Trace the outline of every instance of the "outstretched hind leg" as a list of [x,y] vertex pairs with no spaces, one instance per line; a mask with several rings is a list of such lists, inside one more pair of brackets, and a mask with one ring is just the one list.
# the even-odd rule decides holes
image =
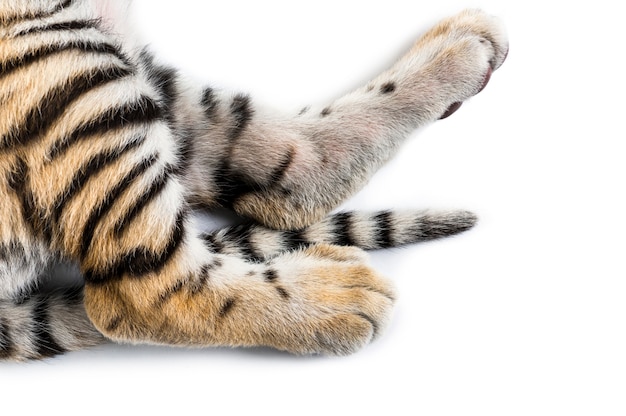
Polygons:
[[82,286],[62,289],[37,289],[38,282],[47,266],[47,258],[46,251],[31,243],[23,245],[16,240],[11,243],[0,245],[0,360],[9,360],[18,361],[47,358],[69,351],[82,349],[103,343],[105,339],[95,328],[88,318],[84,308]]
[[26,360],[47,358],[68,352],[83,349],[107,342],[105,338],[98,332],[88,318],[83,303],[83,292],[81,287],[76,287],[56,290],[49,293],[37,292],[20,302],[9,300],[0,300],[0,359],[20,361]]
[[207,88],[199,98],[210,138],[221,138],[221,145],[200,139],[194,144],[199,160],[194,169],[192,186],[198,199],[210,204],[217,200],[239,212],[273,228],[298,229],[318,221],[364,185],[375,171],[392,157],[406,136],[417,127],[448,116],[458,108],[462,102],[481,91],[493,71],[501,65],[506,56],[508,46],[505,33],[497,20],[479,11],[469,10],[442,22],[423,36],[407,54],[388,70],[363,87],[324,107],[306,109],[295,117],[283,117],[263,113],[246,95],[226,96]]

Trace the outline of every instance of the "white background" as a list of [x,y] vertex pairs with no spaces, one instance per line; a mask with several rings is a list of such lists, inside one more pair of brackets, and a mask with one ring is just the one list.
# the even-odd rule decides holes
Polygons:
[[257,100],[291,111],[308,104],[324,104],[368,80],[394,61],[417,36],[437,20],[469,6],[483,8],[504,18],[512,41],[509,58],[482,93],[465,104],[452,118],[436,123],[411,137],[396,159],[346,206],[353,208],[469,208],[482,218],[475,230],[452,239],[372,255],[375,266],[395,281],[400,296],[392,323],[382,338],[353,356],[341,358],[301,358],[265,350],[180,350],[164,348],[108,346],[38,363],[0,365],[0,405],[32,410],[80,408],[80,413],[163,414],[228,414],[539,415],[624,415],[626,411],[626,301],[624,166],[624,22],[616,2],[495,1],[319,0],[312,2],[253,0],[159,2],[136,0],[137,17],[144,35],[167,60],[187,69],[198,79],[252,93]]

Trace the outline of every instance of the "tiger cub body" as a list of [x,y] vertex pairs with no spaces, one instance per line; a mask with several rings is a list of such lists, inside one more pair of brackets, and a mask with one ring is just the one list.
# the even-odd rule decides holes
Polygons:
[[[425,34],[401,60],[370,83],[322,108],[307,108],[292,115],[279,116],[257,106],[249,95],[189,84],[177,70],[162,65],[144,48],[138,48],[120,33],[123,2],[84,0],[0,0],[0,259],[0,358],[14,360],[38,359],[108,341],[192,346],[267,346],[299,354],[348,354],[374,339],[386,325],[395,296],[391,284],[369,266],[363,249],[386,248],[455,234],[473,226],[476,217],[469,212],[393,212],[328,214],[367,181],[396,151],[407,135],[418,127],[451,114],[465,100],[478,93],[505,59],[508,48],[505,33],[497,19],[472,9],[444,21]],[[41,294],[37,283],[50,264],[65,260],[78,264],[85,285]],[[250,222],[213,233],[202,233],[192,212],[220,207],[230,208]]]

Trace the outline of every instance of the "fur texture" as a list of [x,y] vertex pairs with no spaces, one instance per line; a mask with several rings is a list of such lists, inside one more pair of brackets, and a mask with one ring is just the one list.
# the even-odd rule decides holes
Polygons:
[[[443,213],[417,212],[329,213],[357,190],[395,153],[406,136],[416,128],[450,114],[464,101],[480,91],[505,58],[509,47],[501,23],[481,11],[469,10],[443,21],[421,37],[412,49],[391,68],[366,85],[322,108],[308,108],[293,116],[277,116],[257,106],[248,94],[220,92],[208,86],[189,85],[175,69],[160,65],[147,50],[135,48],[116,26],[125,3],[84,0],[0,0],[0,283],[0,358],[18,360],[42,358],[108,341],[193,346],[268,346],[295,353],[350,354],[382,332],[395,299],[392,286],[371,268],[362,249],[380,249],[451,235],[472,227],[475,215],[463,211]],[[83,287],[46,294],[34,290],[48,265],[60,259],[77,263],[86,282]],[[211,234],[203,234],[190,214],[194,209],[230,208],[251,222]]]

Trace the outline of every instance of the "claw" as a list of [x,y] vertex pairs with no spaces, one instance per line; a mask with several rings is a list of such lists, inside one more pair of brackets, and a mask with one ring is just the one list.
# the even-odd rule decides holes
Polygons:
[[464,103],[460,102],[455,102],[449,107],[439,119],[440,120],[444,119],[450,116],[456,112],[461,106]]
[[480,93],[487,85],[488,84],[493,72],[493,70],[490,66],[486,74],[485,75],[483,82],[480,88],[477,93]]
[[[453,114],[462,106],[463,102],[456,102],[451,105],[448,108],[444,113],[439,119],[440,120],[447,118]],[[494,70],[490,66],[485,76],[483,82],[476,94],[480,93],[488,84]]]

